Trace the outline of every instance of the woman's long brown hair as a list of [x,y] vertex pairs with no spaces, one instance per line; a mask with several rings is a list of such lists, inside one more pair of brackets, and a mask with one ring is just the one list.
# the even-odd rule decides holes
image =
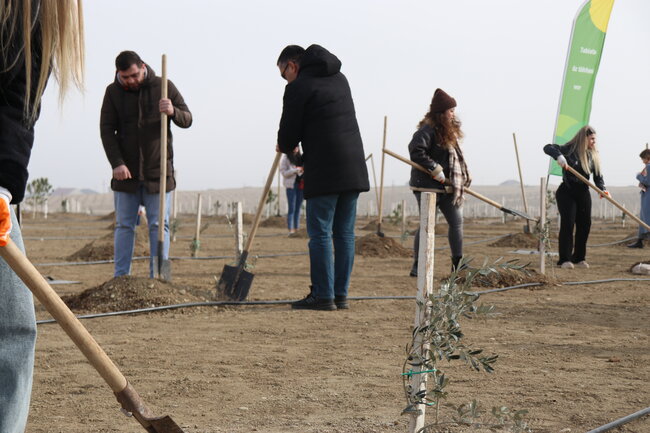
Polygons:
[[461,129],[461,122],[457,119],[448,120],[444,114],[444,112],[435,112],[429,111],[419,123],[418,128],[427,125],[433,128],[436,134],[441,146],[450,149],[456,146],[463,137],[463,133]]

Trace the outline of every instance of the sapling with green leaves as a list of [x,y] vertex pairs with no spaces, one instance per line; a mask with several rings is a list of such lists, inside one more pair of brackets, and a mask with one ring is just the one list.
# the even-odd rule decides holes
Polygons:
[[[508,428],[514,432],[526,432],[530,431],[524,418],[526,411],[513,411],[506,407],[493,407],[492,412],[493,422],[484,421],[484,414],[477,400],[458,405],[446,402],[449,396],[448,386],[450,379],[443,369],[443,362],[461,361],[475,371],[493,372],[498,355],[485,355],[482,349],[473,347],[465,343],[461,323],[462,319],[487,318],[496,314],[493,305],[477,304],[480,295],[470,291],[473,282],[494,273],[513,270],[526,272],[525,267],[512,261],[500,263],[500,259],[489,265],[486,260],[481,268],[471,268],[463,259],[459,267],[467,266],[465,270],[453,272],[450,277],[442,282],[437,293],[433,293],[424,302],[418,301],[418,307],[427,319],[421,325],[414,328],[411,342],[407,346],[407,357],[404,363],[402,375],[407,406],[402,413],[412,415],[423,415],[420,406],[435,408],[434,422],[423,426],[417,433],[437,432],[442,425],[449,424],[495,428]],[[415,389],[411,378],[415,375],[423,375],[425,385]],[[448,409],[450,421],[441,422],[441,409]]]

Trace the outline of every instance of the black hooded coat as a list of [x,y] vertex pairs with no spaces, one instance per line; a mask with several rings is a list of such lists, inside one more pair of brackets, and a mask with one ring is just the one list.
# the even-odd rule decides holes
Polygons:
[[316,196],[349,192],[362,192],[370,190],[363,146],[350,89],[347,79],[340,71],[341,63],[337,57],[319,45],[312,45],[306,49],[301,61],[297,78],[286,86],[283,101],[283,109],[278,136],[278,144],[281,151],[289,154],[300,144],[302,145],[304,169],[304,197],[308,199]]

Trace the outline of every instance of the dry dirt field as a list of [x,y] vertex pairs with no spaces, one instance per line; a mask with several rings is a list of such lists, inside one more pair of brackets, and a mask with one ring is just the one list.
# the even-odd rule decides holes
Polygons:
[[[200,307],[81,320],[157,415],[169,415],[188,433],[245,432],[290,433],[332,433],[407,432],[408,417],[399,415],[405,405],[400,375],[415,313],[415,300],[351,300],[350,309],[330,312],[293,311],[286,305]],[[475,372],[454,362],[445,368],[451,380],[448,401],[458,404],[477,398],[487,408],[497,405],[529,410],[528,418],[534,432],[584,432],[650,406],[650,281],[646,280],[572,285],[555,284],[482,295],[481,302],[494,305],[500,314],[492,319],[463,322],[467,343],[499,356],[493,374]],[[28,255],[44,276],[81,283],[52,286],[59,294],[73,298],[88,289],[97,288],[95,297],[76,313],[213,299],[215,279],[232,259],[172,260],[173,286],[144,280],[149,265],[143,260],[134,261],[132,280],[111,281],[113,264],[65,265],[67,259],[87,244],[111,233],[111,221],[95,216],[53,214],[47,219],[25,219],[23,229]],[[28,433],[144,432],[135,420],[122,415],[110,389],[56,324],[40,324],[37,344],[35,373]],[[308,292],[308,256],[280,254],[307,252],[307,238],[288,238],[283,225],[260,228],[251,253],[278,256],[258,258],[253,267],[255,277],[248,300],[288,300],[302,298]],[[548,275],[559,282],[638,278],[627,271],[635,262],[650,260],[650,249],[632,250],[622,245],[599,246],[628,238],[635,230],[610,221],[595,221],[589,243],[590,270],[559,270],[548,260]],[[408,276],[411,258],[357,254],[349,296],[415,296],[417,280]],[[481,263],[484,258],[515,258],[537,270],[538,257],[512,253],[518,245],[491,246],[498,236],[522,232],[522,221],[466,220],[466,254]],[[204,221],[199,257],[233,255],[235,239],[227,223],[213,218]],[[189,257],[194,224],[190,216],[183,217],[171,256]],[[447,276],[450,266],[449,249],[436,251],[436,278]],[[615,431],[630,433],[650,432],[650,417],[641,418]],[[400,243],[398,227],[384,223],[383,231]],[[49,319],[47,312],[37,303],[37,319]],[[368,221],[358,221],[358,236],[373,232],[361,229]],[[437,248],[448,245],[444,235],[436,237]],[[403,245],[411,248],[411,237]]]

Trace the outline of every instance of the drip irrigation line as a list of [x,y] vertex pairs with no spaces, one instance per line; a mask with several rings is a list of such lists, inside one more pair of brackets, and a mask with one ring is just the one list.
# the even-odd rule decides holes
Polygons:
[[[508,235],[502,235],[476,241],[467,243],[463,243],[465,246],[483,243],[487,242],[494,241],[510,236],[510,234],[506,234]],[[450,249],[450,246],[443,246],[445,247],[439,247],[433,249],[435,250],[441,250]]]
[[58,236],[47,237],[31,236],[25,236],[24,235],[23,240],[38,240],[42,241],[47,240],[87,240],[94,239],[92,240],[98,239],[101,237],[99,236],[74,236],[70,237]]
[[[631,240],[634,240],[638,238],[636,236],[632,236],[621,240],[607,243],[597,244],[589,244],[586,246],[590,248],[595,247],[601,247],[615,245],[627,242]],[[558,241],[554,239],[550,239],[552,243],[558,243]]]
[[[71,262],[38,263],[33,265],[42,267],[57,266],[74,266],[85,265],[108,264],[113,263],[114,259],[110,259],[106,260],[89,261]],[[170,256],[169,260],[206,260],[229,259],[236,260],[236,256],[212,256],[198,257],[176,256]],[[308,255],[308,252],[289,252],[287,253],[259,254],[254,255],[255,258],[265,258],[282,257],[293,256]],[[132,261],[145,260],[151,259],[148,256],[132,257]]]
[[[184,303],[130,310],[75,316],[79,319],[85,319],[126,315],[168,310],[192,307],[219,306],[243,306],[266,305],[282,305],[291,304],[297,300],[259,300],[257,301],[215,301]],[[467,292],[468,294],[479,295],[506,291],[511,290],[545,285],[538,282],[536,283],[528,283],[500,288],[474,292]],[[383,300],[414,300],[417,296],[362,296],[358,297],[348,297],[348,301]],[[566,285],[589,284],[606,282],[629,281],[650,281],[650,278],[641,278],[637,279],[619,279],[599,280],[579,282],[567,282],[559,284]],[[37,324],[44,324],[55,323],[54,319],[36,321]]]
[[650,407],[646,407],[646,408],[634,413],[602,426],[592,430],[591,430],[586,433],[603,433],[627,423],[641,417],[645,415],[650,415]]

